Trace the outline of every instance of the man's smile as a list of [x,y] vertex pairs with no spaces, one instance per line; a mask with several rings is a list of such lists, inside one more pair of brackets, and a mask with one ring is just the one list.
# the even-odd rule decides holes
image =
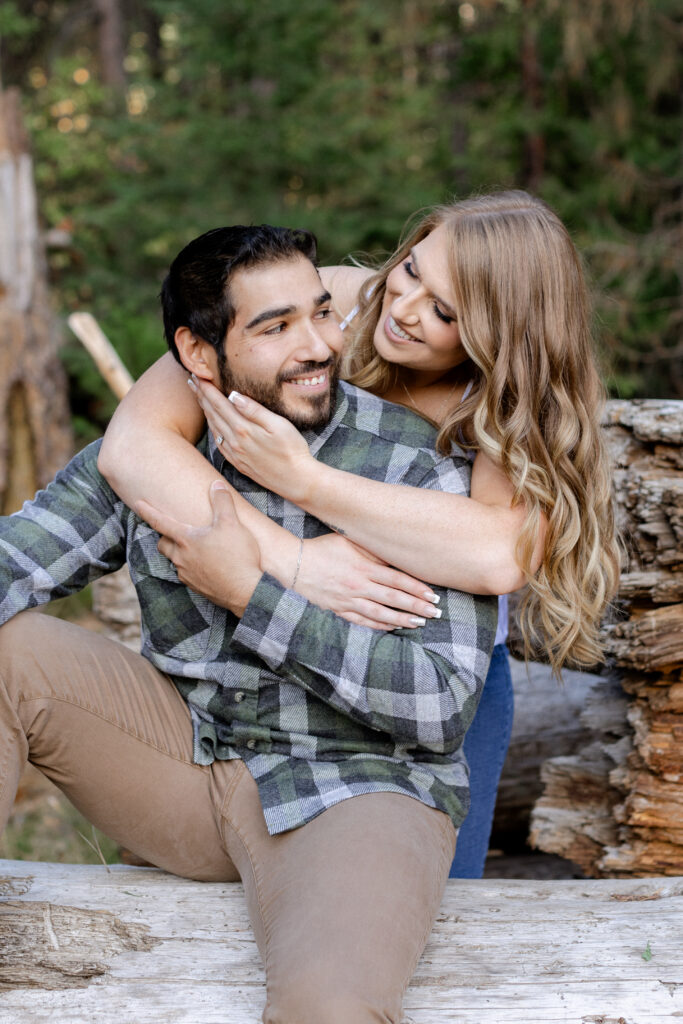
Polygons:
[[298,386],[302,386],[308,389],[313,388],[317,389],[328,386],[328,372],[325,371],[316,375],[307,375],[288,379],[284,383]]

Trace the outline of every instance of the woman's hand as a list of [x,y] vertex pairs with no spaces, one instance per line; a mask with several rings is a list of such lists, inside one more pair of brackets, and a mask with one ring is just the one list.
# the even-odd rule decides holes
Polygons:
[[335,534],[329,534],[318,538],[305,541],[300,568],[295,589],[319,607],[333,611],[350,622],[377,629],[388,630],[399,627],[414,628],[423,625],[426,618],[441,617],[441,611],[435,607],[436,596],[427,585],[400,571],[393,568],[353,543]]
[[234,392],[229,400],[211,383],[192,377],[188,382],[194,391],[221,452],[237,470],[261,485],[298,505],[313,484],[317,464],[301,434],[288,420],[266,409],[256,401]]

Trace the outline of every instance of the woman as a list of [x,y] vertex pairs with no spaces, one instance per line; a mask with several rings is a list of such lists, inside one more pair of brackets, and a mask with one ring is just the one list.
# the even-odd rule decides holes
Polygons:
[[[350,266],[320,271],[353,335],[348,355],[348,379],[433,421],[439,428],[439,446],[447,453],[454,442],[471,448],[474,457],[471,499],[379,484],[319,465],[291,424],[238,395],[230,402],[201,382],[195,390],[223,452],[237,468],[347,535],[306,542],[302,550],[292,537],[258,537],[263,525],[249,508],[245,521],[256,534],[269,570],[287,585],[296,559],[296,586],[308,599],[375,628],[414,625],[413,617],[435,613],[420,579],[477,593],[505,593],[529,582],[521,621],[528,649],[542,642],[555,671],[566,661],[587,666],[600,659],[597,630],[600,615],[616,587],[618,564],[611,507],[609,471],[598,425],[603,394],[592,353],[587,296],[579,260],[565,228],[545,204],[523,192],[508,192],[439,207],[424,217],[378,273]],[[184,374],[165,357],[139,383],[114,417],[101,454],[101,469],[129,505],[146,496],[186,521],[205,519],[210,466],[180,438],[197,439],[204,424],[188,404]],[[453,875],[480,877],[487,849],[497,785],[508,741],[512,709],[509,673],[502,629],[482,702],[464,747],[471,765],[473,813],[460,831]],[[405,572],[397,573],[357,550],[350,542]],[[135,466],[125,464],[131,442],[138,453]],[[171,480],[183,478],[182,494],[175,494]]]

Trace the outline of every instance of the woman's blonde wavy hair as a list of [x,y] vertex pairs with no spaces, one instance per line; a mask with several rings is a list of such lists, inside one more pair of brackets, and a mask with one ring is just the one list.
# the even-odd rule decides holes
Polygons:
[[[449,243],[448,257],[461,341],[470,360],[465,367],[474,383],[469,396],[440,424],[438,447],[447,453],[454,441],[482,451],[503,468],[515,487],[515,502],[523,502],[528,512],[515,555],[529,582],[519,611],[526,656],[543,649],[556,673],[564,663],[585,668],[601,661],[598,629],[601,616],[617,588],[620,562],[613,515],[610,468],[599,423],[605,396],[594,354],[589,297],[580,260],[565,226],[544,202],[522,191],[508,191],[457,202],[432,209],[402,240],[397,251],[370,280],[360,304],[357,331],[350,347],[346,375],[355,384],[382,395],[401,380],[401,367],[384,361],[374,350],[373,335],[379,318],[388,274],[405,258],[409,250],[438,226],[446,226]],[[542,511],[548,521],[542,564],[534,575],[529,569]]]

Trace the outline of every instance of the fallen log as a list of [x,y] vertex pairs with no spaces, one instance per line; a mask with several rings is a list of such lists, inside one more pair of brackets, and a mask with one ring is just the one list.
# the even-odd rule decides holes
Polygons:
[[[264,974],[250,926],[241,885],[193,883],[153,869],[81,866],[0,861],[0,1024],[121,1024],[167,1024],[258,1024],[265,999]],[[683,1015],[683,878],[642,880],[522,881],[450,881],[432,933],[405,996],[403,1024],[518,1024],[578,1021],[606,1024],[658,1024]]]

